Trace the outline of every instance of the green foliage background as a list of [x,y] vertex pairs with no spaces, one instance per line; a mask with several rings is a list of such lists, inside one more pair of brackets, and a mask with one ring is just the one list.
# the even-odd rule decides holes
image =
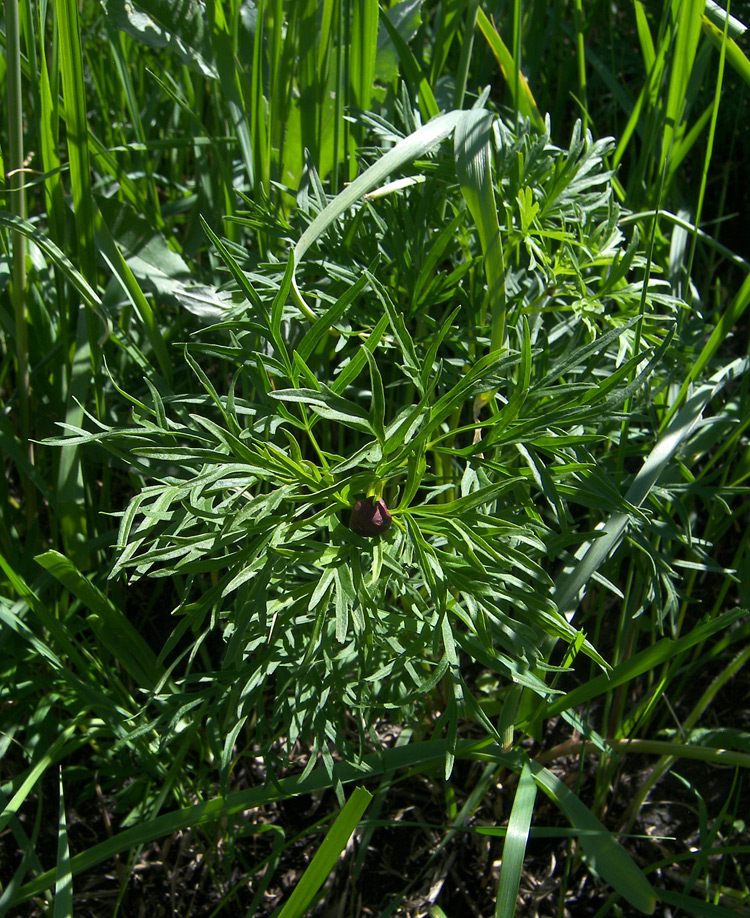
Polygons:
[[[0,213],[1,398],[0,567],[2,815],[20,855],[2,879],[0,915],[34,898],[72,915],[72,881],[81,870],[186,826],[211,825],[248,807],[331,786],[343,804],[348,781],[380,776],[379,807],[397,768],[424,769],[450,780],[457,757],[489,763],[468,807],[476,808],[501,769],[520,775],[503,857],[496,914],[513,915],[537,787],[551,798],[573,828],[594,872],[642,912],[662,902],[699,911],[689,893],[655,890],[604,822],[609,786],[627,749],[660,755],[622,823],[629,830],[655,782],[682,756],[747,767],[747,733],[700,733],[704,710],[747,663],[746,482],[748,418],[744,313],[750,293],[745,256],[719,237],[727,199],[744,194],[737,136],[749,71],[741,21],[700,2],[634,5],[325,2],[35,3],[5,5],[7,121],[2,127],[6,209]],[[545,738],[559,715],[601,760],[593,796],[584,802],[545,767]],[[83,808],[101,782],[122,831],[69,856],[64,791],[73,785]],[[388,534],[371,540],[350,530],[349,511],[364,496],[384,499],[393,517]],[[60,764],[57,866],[43,856],[42,783]],[[238,779],[244,759],[261,758],[270,775],[301,757],[301,775],[249,791]],[[258,909],[287,843],[282,835],[249,901],[222,887],[224,905]],[[386,721],[403,729],[401,746],[383,751],[378,727]],[[672,697],[685,704],[680,736],[670,735]],[[698,699],[687,691],[698,673],[719,669]],[[728,817],[724,808],[703,840],[707,851]],[[231,828],[232,847],[259,827]],[[747,895],[727,879],[725,896]],[[187,803],[212,797],[200,813]]]

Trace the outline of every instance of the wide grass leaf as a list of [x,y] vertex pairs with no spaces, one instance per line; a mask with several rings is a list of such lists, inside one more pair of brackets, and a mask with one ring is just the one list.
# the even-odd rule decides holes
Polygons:
[[71,561],[55,550],[37,556],[35,560],[68,590],[81,601],[91,614],[87,618],[89,625],[93,628],[101,642],[139,685],[147,688],[154,687],[161,674],[161,669],[152,650],[141,635],[120,610],[89,580],[77,569]]
[[291,896],[279,914],[279,918],[299,918],[306,914],[316,894],[333,870],[338,859],[356,828],[364,812],[372,799],[372,794],[363,787],[357,787],[339,814],[295,888]]
[[506,837],[504,842],[495,913],[498,918],[514,918],[523,865],[536,796],[537,788],[529,765],[525,763],[520,776],[508,824]]
[[579,831],[579,840],[588,863],[598,875],[612,886],[632,905],[645,914],[650,915],[654,913],[657,901],[657,894],[642,871],[614,839],[609,831],[565,784],[547,769],[530,760],[529,765],[535,781],[559,807],[574,828]]

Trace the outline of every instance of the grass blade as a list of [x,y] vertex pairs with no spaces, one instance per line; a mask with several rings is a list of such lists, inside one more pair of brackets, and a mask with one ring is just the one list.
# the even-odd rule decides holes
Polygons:
[[94,214],[89,157],[87,109],[83,75],[83,61],[77,0],[60,0],[55,6],[59,19],[60,57],[71,184],[81,270],[87,281],[93,285],[96,277],[96,250],[94,236]]
[[[657,483],[661,475],[680,447],[694,432],[706,408],[714,396],[732,379],[750,369],[750,360],[739,360],[715,376],[713,383],[699,388],[680,411],[650,453],[625,496],[626,501],[636,507],[640,506]],[[590,581],[593,575],[616,548],[630,519],[630,515],[626,513],[615,513],[600,527],[605,533],[602,538],[583,544],[576,553],[578,564],[564,570],[555,584],[554,596],[560,610],[571,620],[582,597],[580,593]],[[746,282],[743,286],[750,295],[750,283]]]
[[488,295],[491,306],[491,351],[497,351],[502,347],[505,334],[505,317],[506,305],[504,256],[494,192],[491,159],[492,129],[494,117],[491,113],[480,110],[464,112],[456,126],[454,140],[456,168],[462,193],[476,224],[484,257],[484,264],[488,287]]
[[[337,218],[369,192],[402,166],[423,154],[450,135],[464,113],[455,111],[435,118],[398,143],[343,190],[319,213],[299,239],[293,251],[293,263],[296,267],[310,247],[321,237]],[[299,307],[309,318],[317,318],[304,299],[292,275],[292,293]]]
[[57,870],[55,886],[55,900],[53,918],[73,918],[73,880],[70,865],[70,853],[68,840],[62,768],[58,780],[59,786],[59,811],[57,861]]
[[[12,211],[22,222],[26,218],[26,197],[24,187],[23,116],[21,70],[20,29],[18,0],[10,0],[5,4],[6,18],[6,31],[8,102],[8,114],[10,134],[8,165],[10,184],[10,202]],[[20,411],[20,438],[28,463],[33,464],[30,423],[30,387],[28,357],[28,333],[26,307],[26,240],[22,233],[15,229],[11,232],[12,242],[12,298],[15,321],[15,347],[17,388]],[[27,520],[31,523],[36,516],[36,493],[24,473],[22,480],[26,507]]]
[[680,141],[685,132],[685,113],[684,108],[688,85],[698,46],[702,20],[701,16],[706,0],[685,0],[681,3],[672,5],[679,11],[674,49],[662,139],[661,164],[662,168],[671,154],[673,145]]
[[278,918],[300,918],[306,913],[316,894],[334,868],[336,862],[356,828],[364,812],[372,799],[372,794],[363,787],[357,787],[354,791],[335,821],[280,914]]
[[93,584],[79,572],[71,561],[56,551],[50,551],[36,557],[36,561],[75,596],[79,599],[92,614],[88,618],[88,622],[97,634],[102,643],[140,686],[151,688],[155,685],[161,674],[161,669],[152,650],[141,635],[118,608]]
[[635,908],[648,915],[654,914],[657,901],[656,893],[644,874],[598,819],[565,784],[547,769],[532,761],[529,765],[535,781],[558,806],[572,825],[579,833],[578,837],[585,856],[593,869]]
[[510,52],[502,40],[496,28],[488,18],[480,6],[477,11],[477,23],[500,67],[502,73],[513,99],[514,107],[524,117],[529,119],[537,130],[545,131],[545,124],[531,90],[526,79],[517,66]]
[[498,918],[514,918],[522,871],[536,796],[537,787],[528,764],[525,763],[520,776],[508,824],[506,837],[504,842],[495,913]]

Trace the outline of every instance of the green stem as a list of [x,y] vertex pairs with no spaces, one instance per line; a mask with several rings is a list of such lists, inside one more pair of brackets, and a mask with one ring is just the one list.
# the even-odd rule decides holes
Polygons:
[[585,51],[584,18],[581,0],[575,0],[573,11],[576,35],[577,62],[578,70],[578,88],[580,96],[580,102],[584,111],[587,124],[589,120],[587,100],[587,85]]
[[[18,0],[5,0],[9,135],[10,140],[9,149],[10,210],[21,219],[26,219],[23,162],[23,125],[19,15]],[[19,401],[20,431],[22,444],[29,464],[33,466],[33,449],[30,437],[30,382],[28,360],[28,334],[26,304],[26,238],[19,232],[13,229],[12,233],[13,271],[12,297],[15,317],[16,370],[16,383]],[[20,470],[27,521],[30,526],[36,518],[36,494],[24,471]]]

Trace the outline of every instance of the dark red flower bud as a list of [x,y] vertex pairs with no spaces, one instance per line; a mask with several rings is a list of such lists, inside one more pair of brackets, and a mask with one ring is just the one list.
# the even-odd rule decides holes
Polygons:
[[365,498],[357,501],[352,509],[349,525],[352,531],[362,536],[373,537],[385,534],[390,528],[392,524],[391,516],[385,503],[382,499],[375,501],[371,498]]

